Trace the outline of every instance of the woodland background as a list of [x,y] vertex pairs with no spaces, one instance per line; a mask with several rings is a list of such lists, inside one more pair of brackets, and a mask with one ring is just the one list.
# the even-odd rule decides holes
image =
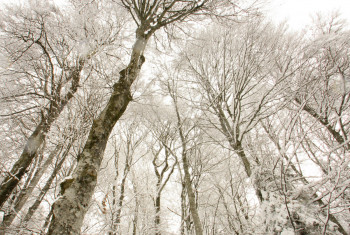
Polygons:
[[216,0],[114,0],[84,1],[72,0],[56,5],[54,1],[42,0],[25,2],[3,8],[0,15],[0,167],[0,213],[1,217],[0,234],[223,234],[349,234],[350,214],[350,128],[350,33],[348,23],[337,13],[314,15],[313,24],[299,31],[290,30],[286,24],[278,24],[268,21],[261,10],[263,2]]

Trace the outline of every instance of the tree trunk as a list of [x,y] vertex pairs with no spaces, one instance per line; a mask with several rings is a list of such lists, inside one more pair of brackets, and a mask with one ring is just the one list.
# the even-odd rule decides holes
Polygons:
[[61,169],[65,160],[67,157],[70,149],[72,145],[72,143],[71,142],[63,154],[61,159],[55,167],[53,171],[39,195],[31,207],[29,208],[27,213],[24,218],[23,223],[25,225],[29,222],[31,218],[34,214],[38,208],[44,197],[50,188],[53,181]]
[[48,226],[53,213],[52,207],[48,215],[46,216],[44,224],[41,230],[41,231],[40,235],[44,235],[46,232],[46,230]]
[[123,177],[122,180],[120,187],[121,187],[120,191],[120,195],[118,201],[118,209],[117,209],[115,221],[113,223],[113,229],[112,233],[113,235],[117,235],[117,229],[120,224],[121,220],[121,214],[124,201],[125,193],[125,184],[130,167],[128,163],[129,159],[127,158],[126,160]]
[[45,171],[49,166],[52,163],[53,159],[57,154],[61,148],[63,147],[58,145],[55,149],[49,156],[45,162],[35,173],[29,184],[29,186],[22,190],[19,195],[14,206],[13,210],[9,214],[5,215],[3,220],[2,225],[5,228],[10,226],[15,218],[17,214],[23,207],[32,193]]
[[155,235],[161,235],[160,228],[160,224],[161,220],[160,217],[161,201],[161,193],[158,193],[155,200],[155,232],[156,230]]
[[114,86],[114,90],[106,106],[97,119],[94,120],[86,143],[82,152],[78,157],[77,167],[75,169],[68,187],[63,194],[53,205],[53,216],[49,228],[48,234],[79,234],[85,214],[87,210],[97,182],[97,175],[103,158],[103,154],[110,134],[115,124],[123,114],[132,98],[130,92],[130,88],[132,84],[137,77],[142,65],[144,58],[142,54],[147,43],[147,39],[138,36],[134,45],[129,65],[125,69],[121,71],[119,81]]
[[139,201],[138,197],[138,193],[136,187],[136,186],[133,182],[133,186],[135,197],[135,206],[133,222],[133,226],[132,235],[136,235],[137,233],[138,215]]
[[182,157],[183,162],[184,174],[184,180],[187,193],[189,202],[190,210],[195,228],[196,235],[202,235],[203,233],[202,227],[199,215],[197,210],[196,203],[195,195],[193,191],[190,177],[188,160],[185,152]]
[[20,157],[13,166],[9,174],[5,178],[2,183],[0,187],[0,208],[2,208],[4,204],[7,200],[22,178],[35,157],[39,148],[44,141],[45,136],[43,130],[43,123],[42,121],[28,139],[24,149]]

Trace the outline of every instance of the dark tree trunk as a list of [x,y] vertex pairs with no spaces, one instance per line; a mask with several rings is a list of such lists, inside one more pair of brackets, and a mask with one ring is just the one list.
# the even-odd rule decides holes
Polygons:
[[147,40],[144,38],[137,38],[133,48],[130,63],[125,69],[121,71],[119,80],[114,86],[114,90],[106,106],[97,119],[94,120],[86,143],[82,152],[78,157],[77,166],[72,176],[73,177],[64,193],[53,205],[53,216],[49,228],[48,234],[79,234],[85,214],[87,210],[97,182],[97,175],[103,158],[103,154],[109,137],[115,124],[123,114],[132,98],[130,91],[130,87],[137,77],[142,65],[144,58],[142,54],[146,45]]
[[52,162],[54,157],[56,156],[60,149],[62,149],[62,146],[57,146],[54,151],[50,154],[44,164],[39,168],[36,171],[28,186],[23,189],[16,200],[13,211],[10,211],[10,213],[4,216],[3,223],[2,221],[2,226],[5,228],[10,226],[15,218],[16,218],[17,213],[21,210],[34,190],[37,184],[46,170]]

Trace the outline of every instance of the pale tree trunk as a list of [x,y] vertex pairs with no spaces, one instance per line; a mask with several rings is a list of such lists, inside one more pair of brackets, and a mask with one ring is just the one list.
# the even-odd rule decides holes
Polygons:
[[139,205],[138,192],[136,186],[135,182],[134,184],[133,182],[133,186],[135,197],[135,206],[133,222],[133,227],[132,234],[135,235],[137,234],[138,222],[138,215]]
[[[169,149],[168,151],[169,146],[164,146],[167,144],[166,141],[168,137],[167,135],[163,140],[161,140],[163,146],[157,151],[152,150],[153,154],[153,160],[152,162],[155,174],[157,178],[156,189],[155,204],[154,202],[155,210],[155,221],[154,219],[155,227],[155,235],[161,235],[161,202],[162,192],[169,180],[174,171],[175,167],[177,163],[177,159],[170,167],[169,164],[169,160],[170,154]],[[159,156],[160,154],[163,149],[164,149],[165,153],[165,159],[159,164],[157,164],[157,160],[159,160]],[[167,171],[169,173],[166,175]]]
[[106,106],[97,119],[94,120],[86,143],[82,152],[78,157],[78,162],[68,186],[63,194],[53,205],[53,214],[48,234],[79,234],[83,222],[84,216],[87,210],[97,182],[97,175],[103,158],[103,154],[110,134],[115,124],[126,110],[127,106],[132,99],[130,91],[130,87],[138,75],[144,61],[143,52],[147,42],[147,38],[141,37],[137,37],[136,41],[134,45],[129,65],[119,73],[121,74],[119,81],[114,86],[113,92]]
[[52,216],[53,212],[51,207],[50,211],[46,217],[45,220],[43,227],[42,227],[40,235],[44,235],[47,228],[50,222],[50,220]]
[[187,228],[187,232],[189,230],[190,218],[187,214],[186,212],[188,208],[187,209],[186,196],[186,191],[185,184],[183,181],[181,185],[182,186],[181,195],[181,226],[180,231],[181,229],[181,235],[185,235],[185,228]]
[[191,176],[189,170],[189,164],[187,156],[187,141],[184,133],[183,132],[182,125],[183,125],[177,104],[177,97],[175,97],[175,93],[170,86],[169,82],[168,84],[168,90],[173,100],[177,119],[177,128],[179,132],[180,137],[182,146],[182,153],[181,151],[182,157],[182,162],[184,173],[184,182],[187,193],[189,203],[190,211],[193,221],[196,235],[201,235],[203,234],[203,230],[197,208],[195,194],[192,187]]
[[[111,234],[116,235],[117,233],[118,226],[120,225],[121,219],[121,214],[124,201],[125,193],[125,185],[128,173],[129,173],[130,169],[129,160],[127,155],[123,176],[120,187],[120,195],[118,201],[118,208],[116,213],[116,217],[114,221],[113,222],[113,230]],[[113,200],[115,200],[114,198]]]
[[[80,79],[80,74],[84,66],[85,60],[81,59],[73,70],[69,76],[71,81],[72,86],[65,97],[53,97],[57,100],[51,101],[49,111],[46,116],[43,115],[41,121],[28,139],[23,151],[20,157],[15,163],[10,171],[1,184],[0,189],[0,209],[1,209],[28,169],[33,160],[37,153],[40,147],[43,143],[48,132],[53,122],[57,119],[64,108],[67,104],[69,100],[73,97],[78,88]],[[60,90],[55,93],[59,94]],[[62,89],[60,87],[56,89]]]
[[[221,106],[220,105],[216,105],[216,114],[219,120],[222,131],[226,137],[231,147],[236,153],[242,162],[246,175],[250,178],[252,174],[252,171],[250,162],[246,155],[243,147],[241,142],[242,136],[240,140],[238,137],[239,135],[234,133],[239,133],[239,127],[231,127],[229,121],[226,117],[224,112]],[[256,195],[260,202],[264,201],[261,190],[257,185],[253,184],[254,189]],[[237,128],[234,132],[233,128]]]
[[41,203],[44,197],[50,188],[52,183],[57,175],[61,169],[69,153],[72,144],[71,142],[63,154],[60,160],[55,167],[52,173],[48,179],[45,185],[41,190],[40,194],[39,195],[33,204],[28,210],[28,211],[23,220],[23,224],[26,226],[29,221],[36,211]]
[[190,210],[195,228],[196,235],[202,235],[203,233],[202,227],[200,219],[196,205],[196,202],[195,195],[193,191],[190,177],[188,160],[185,152],[182,156],[183,165],[184,173],[184,179],[185,187],[187,192],[189,203]]

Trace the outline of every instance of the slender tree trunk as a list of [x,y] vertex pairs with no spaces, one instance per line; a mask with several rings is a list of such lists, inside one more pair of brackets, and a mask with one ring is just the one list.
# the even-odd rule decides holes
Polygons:
[[156,229],[155,235],[161,235],[160,228],[161,219],[160,218],[161,201],[161,193],[158,193],[155,200],[155,231]]
[[196,235],[201,235],[203,234],[203,230],[197,208],[195,194],[192,187],[191,176],[189,170],[189,163],[187,157],[187,141],[183,132],[182,125],[183,125],[181,117],[179,111],[177,102],[177,98],[175,95],[175,91],[172,91],[172,87],[171,89],[169,82],[168,84],[168,90],[173,100],[174,104],[175,111],[177,119],[177,129],[178,129],[181,141],[182,149],[182,154],[181,152],[184,174],[184,184],[186,189],[189,202],[190,211],[193,221],[195,229]]
[[2,183],[0,187],[0,208],[2,208],[4,204],[18,184],[26,172],[32,161],[36,155],[39,148],[44,141],[45,136],[43,131],[44,129],[42,121],[28,139],[24,149],[20,157],[17,161],[13,166],[9,173],[5,178]]
[[186,204],[186,190],[184,182],[182,182],[181,199],[181,226],[180,231],[181,229],[181,235],[185,235],[185,228],[188,223],[187,220],[188,220],[186,214],[187,207]]
[[23,220],[23,224],[25,225],[29,222],[31,218],[34,214],[38,208],[42,201],[44,197],[50,188],[52,183],[57,175],[61,169],[68,155],[70,149],[72,145],[72,143],[71,142],[63,154],[60,161],[58,163],[55,167],[53,171],[39,195],[33,204],[28,210],[28,211]]
[[86,143],[82,152],[78,157],[77,167],[75,169],[68,187],[63,194],[53,205],[53,216],[49,228],[48,234],[62,234],[66,235],[71,234],[79,234],[85,214],[87,210],[97,182],[97,175],[103,158],[103,154],[110,134],[114,126],[126,109],[132,98],[130,92],[130,88],[132,84],[137,77],[144,60],[143,53],[148,40],[142,37],[138,37],[134,45],[129,65],[125,69],[121,71],[119,81],[114,86],[114,90],[106,106],[97,119],[94,120]]
[[187,153],[183,153],[182,160],[183,160],[184,178],[185,185],[188,197],[191,215],[192,215],[193,221],[195,227],[196,235],[202,235],[203,233],[202,227],[200,219],[196,205],[196,201],[194,192],[193,191],[190,177],[188,160],[186,154]]
[[[13,191],[21,180],[23,176],[32,162],[38,151],[40,146],[44,143],[45,137],[49,130],[52,124],[58,117],[68,102],[74,95],[78,88],[80,79],[80,74],[83,68],[85,61],[84,59],[80,59],[75,69],[69,74],[72,86],[65,97],[61,99],[61,97],[56,97],[55,96],[56,100],[50,103],[50,111],[45,117],[43,116],[41,121],[34,131],[28,139],[23,151],[20,157],[15,163],[9,173],[5,178],[1,184],[0,189],[0,210]],[[60,90],[56,92],[59,94]]]
[[22,190],[19,195],[17,199],[13,210],[9,214],[5,215],[3,220],[2,225],[5,228],[10,226],[15,218],[16,218],[17,213],[21,210],[31,195],[37,184],[46,170],[52,162],[54,158],[62,147],[62,146],[57,145],[55,149],[49,156],[45,162],[41,167],[37,169],[34,175],[29,184],[29,186]]
[[50,220],[52,216],[53,212],[52,208],[51,207],[49,214],[46,216],[44,224],[41,231],[40,235],[44,235],[46,232],[48,226],[50,222]]
[[135,202],[135,206],[133,222],[133,228],[132,235],[136,235],[137,233],[138,216],[139,202],[138,196],[137,193],[138,193],[136,187],[134,183],[133,187],[134,186]]
[[[118,201],[118,207],[115,220],[113,224],[113,229],[112,233],[113,235],[117,235],[117,229],[120,224],[121,220],[121,214],[124,201],[125,193],[125,184],[130,167],[128,163],[127,161],[124,170],[124,172],[122,180],[120,187],[121,187],[120,191],[120,195]],[[128,161],[128,159],[125,160]]]

